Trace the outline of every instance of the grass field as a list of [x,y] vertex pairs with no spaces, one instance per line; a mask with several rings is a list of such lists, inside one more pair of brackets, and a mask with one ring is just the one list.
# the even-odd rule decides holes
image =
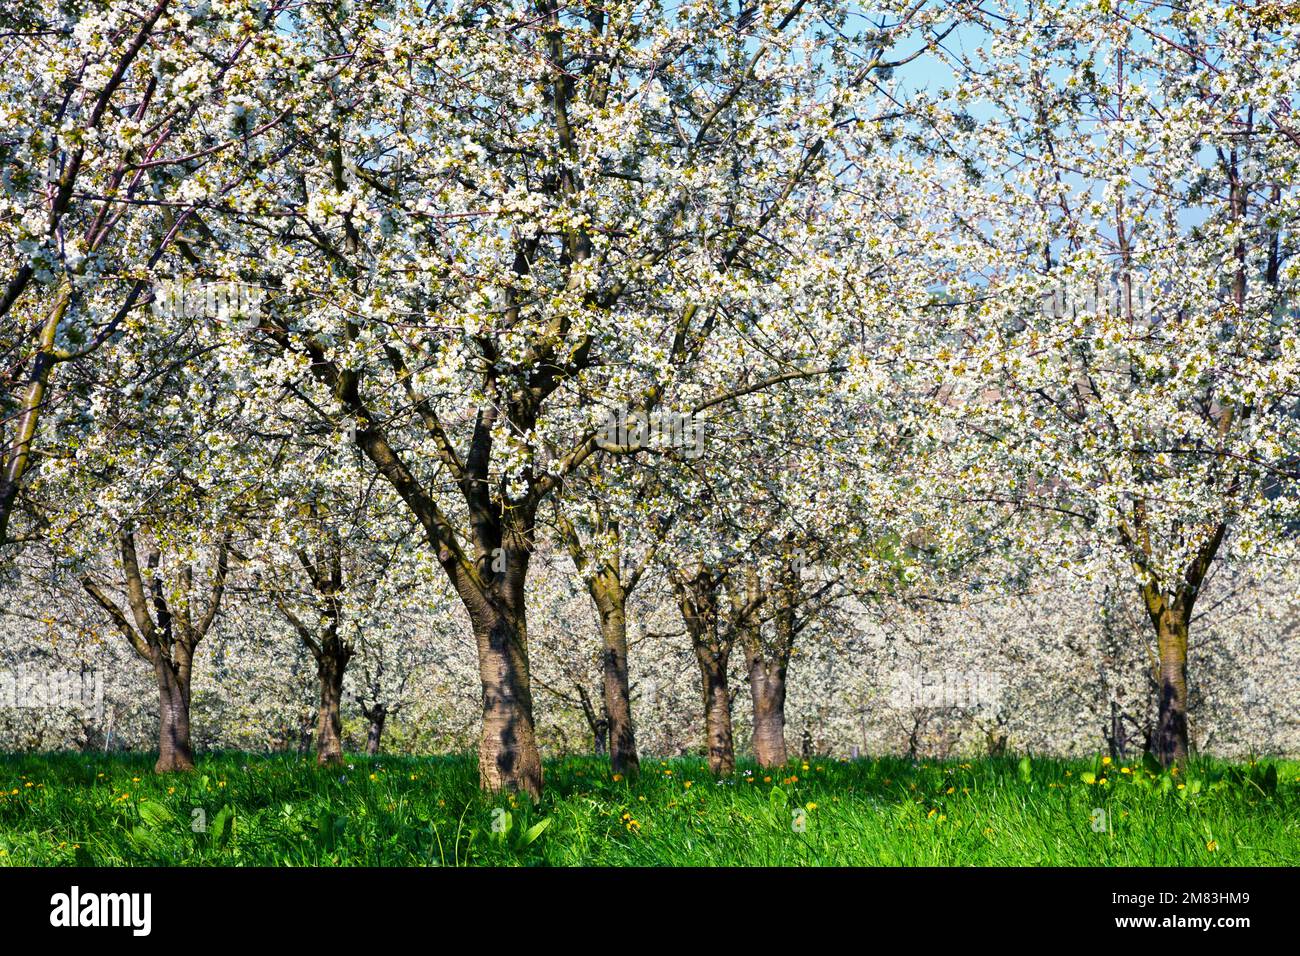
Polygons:
[[647,760],[638,780],[614,779],[604,763],[591,757],[554,760],[546,765],[547,796],[537,808],[520,799],[480,797],[473,757],[349,759],[342,768],[318,770],[308,757],[237,754],[202,755],[193,775],[154,776],[149,755],[0,755],[0,865],[978,865],[1300,865],[1300,763],[1267,761],[1239,766],[1202,760],[1171,776],[1134,761],[985,760],[939,763],[886,758],[845,762],[819,758],[770,771],[742,763],[734,777],[718,783],[698,760]]

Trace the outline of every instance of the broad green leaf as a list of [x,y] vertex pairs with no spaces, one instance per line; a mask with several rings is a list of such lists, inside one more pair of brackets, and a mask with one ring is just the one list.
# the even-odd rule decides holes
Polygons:
[[523,834],[519,845],[520,849],[525,848],[537,839],[549,826],[552,821],[550,817],[547,817],[527,829]]
[[211,825],[212,839],[219,850],[224,849],[234,834],[235,810],[229,805],[225,805],[217,813]]
[[160,829],[175,821],[175,816],[168,808],[154,801],[143,801],[137,806],[144,825],[154,829]]

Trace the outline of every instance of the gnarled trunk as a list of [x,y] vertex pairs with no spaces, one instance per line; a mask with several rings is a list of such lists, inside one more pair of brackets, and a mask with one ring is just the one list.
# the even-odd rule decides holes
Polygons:
[[542,788],[542,767],[535,735],[527,649],[527,638],[520,601],[520,613],[509,614],[485,606],[470,610],[477,645],[483,698],[482,731],[479,752],[480,787],[490,792],[523,791],[535,800],[540,799]]
[[155,766],[155,773],[183,772],[194,769],[190,727],[190,698],[188,682],[188,675],[182,675],[169,659],[155,651],[154,668],[159,691],[159,756]]
[[343,759],[341,707],[345,669],[343,661],[329,654],[323,654],[318,662],[318,674],[320,685],[320,705],[317,717],[316,731],[317,749],[317,765],[324,766],[339,764]]
[[754,655],[749,662],[749,680],[753,711],[753,744],[756,759],[760,766],[770,767],[784,765],[788,760],[785,736],[786,664],[779,660],[766,660]]

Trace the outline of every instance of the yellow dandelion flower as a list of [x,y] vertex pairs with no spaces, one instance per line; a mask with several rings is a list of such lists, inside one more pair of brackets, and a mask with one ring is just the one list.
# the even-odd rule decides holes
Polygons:
[[1206,842],[1206,847],[1207,851],[1212,852],[1217,851],[1218,847],[1217,841],[1211,840]]

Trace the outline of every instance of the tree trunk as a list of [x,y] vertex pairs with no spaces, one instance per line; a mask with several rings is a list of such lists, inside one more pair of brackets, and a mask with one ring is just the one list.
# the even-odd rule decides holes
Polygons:
[[611,772],[633,775],[640,769],[631,714],[624,595],[620,587],[604,589],[599,607],[603,646],[602,659],[602,675],[605,712],[609,722],[608,732]]
[[515,605],[521,609],[513,615],[482,607],[471,610],[471,616],[477,644],[483,699],[483,717],[479,756],[480,785],[486,792],[523,791],[535,801],[540,799],[542,788],[542,767],[535,735],[525,628],[521,601]]
[[318,767],[340,764],[343,760],[341,706],[345,668],[339,659],[324,653],[318,662],[318,674],[320,685],[320,705],[317,717],[316,735]]
[[754,718],[753,741],[755,756],[760,766],[769,767],[784,765],[788,758],[785,737],[786,664],[778,660],[765,660],[755,656],[750,662],[749,679]]
[[190,730],[190,712],[189,688],[170,661],[162,653],[154,649],[154,667],[160,696],[159,715],[159,756],[155,766],[156,774],[194,770]]
[[702,567],[692,574],[676,573],[671,578],[683,621],[689,634],[701,673],[706,745],[710,769],[716,775],[729,775],[734,769],[734,751],[727,670],[736,622],[745,616],[742,612],[735,612],[736,621],[729,621],[722,634],[719,627],[718,594],[724,575]]
[[1226,533],[1226,525],[1221,523],[1215,527],[1182,574],[1175,593],[1171,595],[1154,580],[1148,581],[1142,588],[1143,597],[1157,636],[1158,658],[1158,715],[1151,748],[1163,767],[1185,763],[1188,755],[1188,719],[1187,656],[1190,622],[1199,591]]
[[387,715],[387,709],[382,705],[377,705],[374,709],[367,713],[370,723],[366,747],[366,754],[373,756],[379,753],[382,735]]
[[717,776],[731,775],[735,764],[729,689],[727,685],[726,657],[718,658],[704,649],[697,647],[697,657],[701,669],[707,750],[710,770]]
[[1184,615],[1173,609],[1166,609],[1156,620],[1159,657],[1159,707],[1155,745],[1156,755],[1163,767],[1185,763],[1188,752],[1187,689],[1186,664],[1188,641],[1188,625]]

